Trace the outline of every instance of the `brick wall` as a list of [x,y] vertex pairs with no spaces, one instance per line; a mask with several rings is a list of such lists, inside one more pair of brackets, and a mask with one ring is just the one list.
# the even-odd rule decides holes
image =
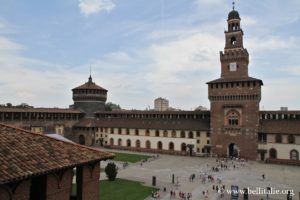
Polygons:
[[[231,87],[226,87],[224,82],[222,87],[220,83],[217,89],[216,87],[211,88],[209,84],[209,95],[211,102],[211,134],[212,152],[220,156],[228,156],[228,146],[233,143],[238,145],[240,152],[240,157],[245,157],[252,160],[256,160],[257,156],[257,136],[259,121],[259,105],[261,93],[261,87],[259,82],[256,82],[255,87],[253,81],[249,87],[247,83],[243,88],[239,82],[239,86],[235,83],[232,88],[231,84],[227,84]],[[240,118],[240,122],[239,126],[231,127],[226,125],[226,112],[230,110],[238,111],[241,115]],[[230,131],[231,128],[236,129],[235,133],[227,131],[227,127]],[[217,101],[210,97],[215,97],[217,96],[221,97]],[[235,98],[231,99],[227,97],[233,97],[239,96],[241,99]],[[253,99],[249,98],[250,95],[258,97]],[[242,99],[241,97],[248,96],[248,100],[247,98]]]
[[0,200],[29,200],[30,198],[30,180],[25,180],[27,181],[15,182],[11,184],[1,185],[0,186]]
[[77,180],[76,178],[77,184],[77,196],[78,200],[98,200],[99,198],[99,189],[100,169],[100,162],[98,162],[92,165],[84,165],[86,166],[77,167]]
[[47,190],[46,199],[49,200],[69,200],[70,198],[71,191],[72,185],[73,171],[72,169],[68,169],[68,170],[53,174],[49,174],[47,177],[47,187],[46,192]]

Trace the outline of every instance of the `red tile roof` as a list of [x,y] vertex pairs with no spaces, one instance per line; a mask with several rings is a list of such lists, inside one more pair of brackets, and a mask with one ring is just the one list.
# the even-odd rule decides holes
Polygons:
[[216,83],[220,83],[235,82],[240,82],[255,81],[259,81],[261,84],[262,86],[263,84],[262,80],[251,77],[240,77],[238,78],[221,78],[208,82],[207,83],[207,84]]
[[107,90],[99,86],[93,82],[92,81],[88,81],[90,82],[87,82],[84,84],[73,89],[73,90],[82,89],[92,89],[103,90],[107,91]]
[[17,108],[11,107],[13,108],[4,107],[0,107],[0,112],[17,112],[21,113],[30,112],[49,113],[79,113],[77,114],[82,113],[81,111],[73,109],[69,109],[53,108]]
[[206,130],[210,130],[210,121],[208,120],[185,119],[174,119],[176,120],[168,119],[126,119],[115,118],[111,119],[84,119],[75,124],[74,127],[97,127],[120,128],[132,128],[149,129],[172,130],[201,130],[205,131]]
[[200,111],[202,110],[190,111],[165,111],[147,110],[115,110],[111,111],[98,111],[94,113],[99,114],[210,114],[210,111],[206,110]]
[[0,124],[0,184],[8,183],[14,181],[21,180],[33,176],[44,174],[53,171],[85,164],[114,157],[113,154],[101,151],[88,147],[59,140],[43,135],[34,133],[21,129],[2,124]]
[[262,120],[260,121],[259,132],[264,133],[283,134],[299,134],[300,136],[300,121],[298,120]]

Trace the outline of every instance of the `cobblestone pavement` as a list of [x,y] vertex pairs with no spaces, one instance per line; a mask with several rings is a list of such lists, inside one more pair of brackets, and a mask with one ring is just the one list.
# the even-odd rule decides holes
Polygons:
[[[120,169],[118,173],[118,178],[140,181],[145,183],[145,185],[151,186],[152,182],[152,176],[156,176],[156,187],[160,188],[160,200],[170,200],[170,190],[176,190],[176,199],[179,199],[178,194],[179,191],[192,193],[193,200],[210,199],[208,200],[231,199],[230,194],[227,193],[227,189],[230,189],[232,185],[236,185],[240,189],[247,188],[251,189],[251,192],[258,192],[262,193],[265,188],[270,187],[273,193],[277,190],[283,194],[269,194],[269,200],[286,200],[286,191],[290,190],[294,193],[293,200],[299,200],[300,184],[300,168],[292,166],[266,164],[253,161],[246,162],[245,166],[241,166],[241,162],[228,160],[227,163],[223,162],[229,168],[218,172],[213,172],[212,167],[217,165],[216,158],[209,158],[187,157],[177,156],[159,155],[160,158],[152,159],[141,166],[141,163],[130,164],[124,170],[121,162],[116,162]],[[214,179],[221,178],[223,183],[217,184],[217,181],[213,182],[207,181],[203,184],[199,174],[213,175]],[[225,185],[224,197],[222,199],[219,193],[213,190],[213,185],[221,185]],[[267,195],[263,194],[257,195],[249,194],[249,200],[256,200],[267,199]],[[175,183],[178,179],[179,185],[172,184],[172,173],[175,177]],[[191,174],[197,175],[195,179],[192,183],[189,179]],[[208,190],[208,199],[201,193]],[[101,167],[104,168],[109,161],[102,162]],[[105,179],[105,175],[102,171],[101,175],[101,179]],[[239,199],[243,199],[243,194],[239,194]],[[262,174],[265,174],[265,180],[262,179]],[[165,186],[166,192],[162,191]]]

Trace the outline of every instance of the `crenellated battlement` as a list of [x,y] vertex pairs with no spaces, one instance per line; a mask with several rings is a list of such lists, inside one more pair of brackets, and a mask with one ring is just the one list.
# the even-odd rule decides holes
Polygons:
[[243,48],[245,49],[239,48],[241,49],[233,49],[222,51],[220,51],[220,58],[221,62],[226,62],[242,60],[246,60],[247,64],[249,63],[249,54],[247,50],[247,49]]

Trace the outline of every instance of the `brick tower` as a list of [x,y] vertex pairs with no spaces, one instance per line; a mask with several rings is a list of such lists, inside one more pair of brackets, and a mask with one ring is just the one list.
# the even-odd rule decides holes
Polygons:
[[223,52],[220,52],[221,70],[221,78],[208,82],[208,95],[211,105],[211,132],[212,152],[220,156],[229,156],[242,157],[254,160],[257,158],[257,134],[259,122],[259,103],[261,99],[261,87],[263,84],[262,80],[256,79],[248,76],[249,55],[247,49],[243,47],[243,31],[240,25],[241,19],[238,12],[234,9],[229,13],[227,22],[228,24],[228,29],[225,33],[225,47]]

